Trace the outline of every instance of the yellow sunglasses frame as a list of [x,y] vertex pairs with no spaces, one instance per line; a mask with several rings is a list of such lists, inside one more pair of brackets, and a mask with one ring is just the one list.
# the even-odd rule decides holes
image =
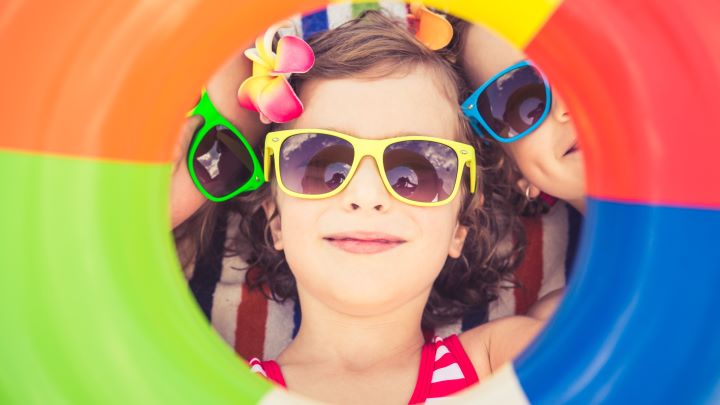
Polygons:
[[[411,205],[423,207],[432,207],[447,204],[455,198],[458,192],[465,165],[470,169],[470,190],[473,194],[476,189],[476,162],[475,149],[470,145],[464,143],[438,138],[426,136],[403,136],[377,140],[360,138],[334,131],[319,129],[293,129],[272,132],[268,133],[265,140],[264,155],[264,176],[266,181],[270,182],[271,158],[274,154],[275,175],[280,189],[289,196],[305,199],[320,199],[329,198],[343,191],[350,182],[363,158],[369,156],[374,159],[383,183],[390,194],[397,199]],[[421,202],[408,199],[398,194],[391,186],[386,176],[383,161],[383,153],[389,145],[410,140],[417,141],[428,141],[446,145],[456,152],[458,163],[458,168],[454,186],[452,193],[445,200],[434,202]],[[332,136],[342,139],[350,143],[354,149],[354,159],[346,180],[338,187],[330,192],[323,194],[303,194],[288,189],[283,183],[280,173],[280,149],[284,141],[292,135],[314,133]]]

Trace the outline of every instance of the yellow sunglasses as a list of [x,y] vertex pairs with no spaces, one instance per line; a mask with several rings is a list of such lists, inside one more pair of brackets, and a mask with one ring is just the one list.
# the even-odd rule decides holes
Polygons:
[[289,196],[306,199],[319,199],[332,197],[343,190],[355,173],[363,157],[370,156],[376,161],[382,181],[389,193],[399,200],[415,206],[432,207],[448,203],[457,195],[464,167],[468,166],[470,173],[470,191],[474,193],[476,188],[476,168],[475,151],[472,146],[464,143],[426,136],[405,136],[379,140],[364,139],[329,130],[315,129],[294,129],[268,133],[265,140],[264,159],[264,174],[266,182],[270,180],[271,160],[273,155],[278,184],[281,190]]

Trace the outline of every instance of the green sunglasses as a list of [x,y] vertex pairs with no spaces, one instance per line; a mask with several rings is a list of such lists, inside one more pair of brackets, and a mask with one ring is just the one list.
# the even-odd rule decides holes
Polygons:
[[226,201],[242,192],[257,190],[264,182],[263,170],[256,155],[248,141],[233,125],[218,112],[212,103],[204,88],[200,100],[188,116],[200,115],[204,121],[202,126],[197,130],[190,144],[187,157],[187,168],[195,185],[205,197],[214,202]]

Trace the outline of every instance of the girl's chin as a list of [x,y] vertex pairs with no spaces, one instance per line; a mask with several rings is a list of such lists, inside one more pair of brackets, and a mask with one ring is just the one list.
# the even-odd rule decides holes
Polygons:
[[576,184],[571,185],[573,186],[569,186],[563,190],[559,191],[555,197],[567,202],[574,206],[583,202],[584,202],[586,195],[583,187]]
[[381,316],[388,313],[390,309],[398,306],[397,298],[389,294],[386,296],[377,296],[373,299],[367,296],[360,296],[354,294],[351,296],[337,296],[331,301],[326,302],[327,305],[333,308],[338,312],[351,317],[359,317],[364,318],[377,316]]

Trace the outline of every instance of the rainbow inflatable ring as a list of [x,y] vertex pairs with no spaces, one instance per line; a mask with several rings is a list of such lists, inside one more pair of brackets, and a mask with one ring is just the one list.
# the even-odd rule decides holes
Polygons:
[[[295,403],[304,402],[252,375],[211,330],[194,303],[179,270],[169,230],[168,197],[172,150],[182,118],[208,76],[231,52],[278,19],[327,6],[320,0],[228,0],[206,1],[69,0],[65,1],[7,0],[0,3],[1,93],[0,171],[2,178],[0,225],[0,403],[194,404]],[[670,403],[720,403],[720,70],[720,3],[716,0],[512,0],[428,0],[427,4],[492,28],[528,53],[565,96],[581,136],[587,167],[589,205],[574,279],[555,318],[527,351],[486,383],[458,398],[459,403]]]

